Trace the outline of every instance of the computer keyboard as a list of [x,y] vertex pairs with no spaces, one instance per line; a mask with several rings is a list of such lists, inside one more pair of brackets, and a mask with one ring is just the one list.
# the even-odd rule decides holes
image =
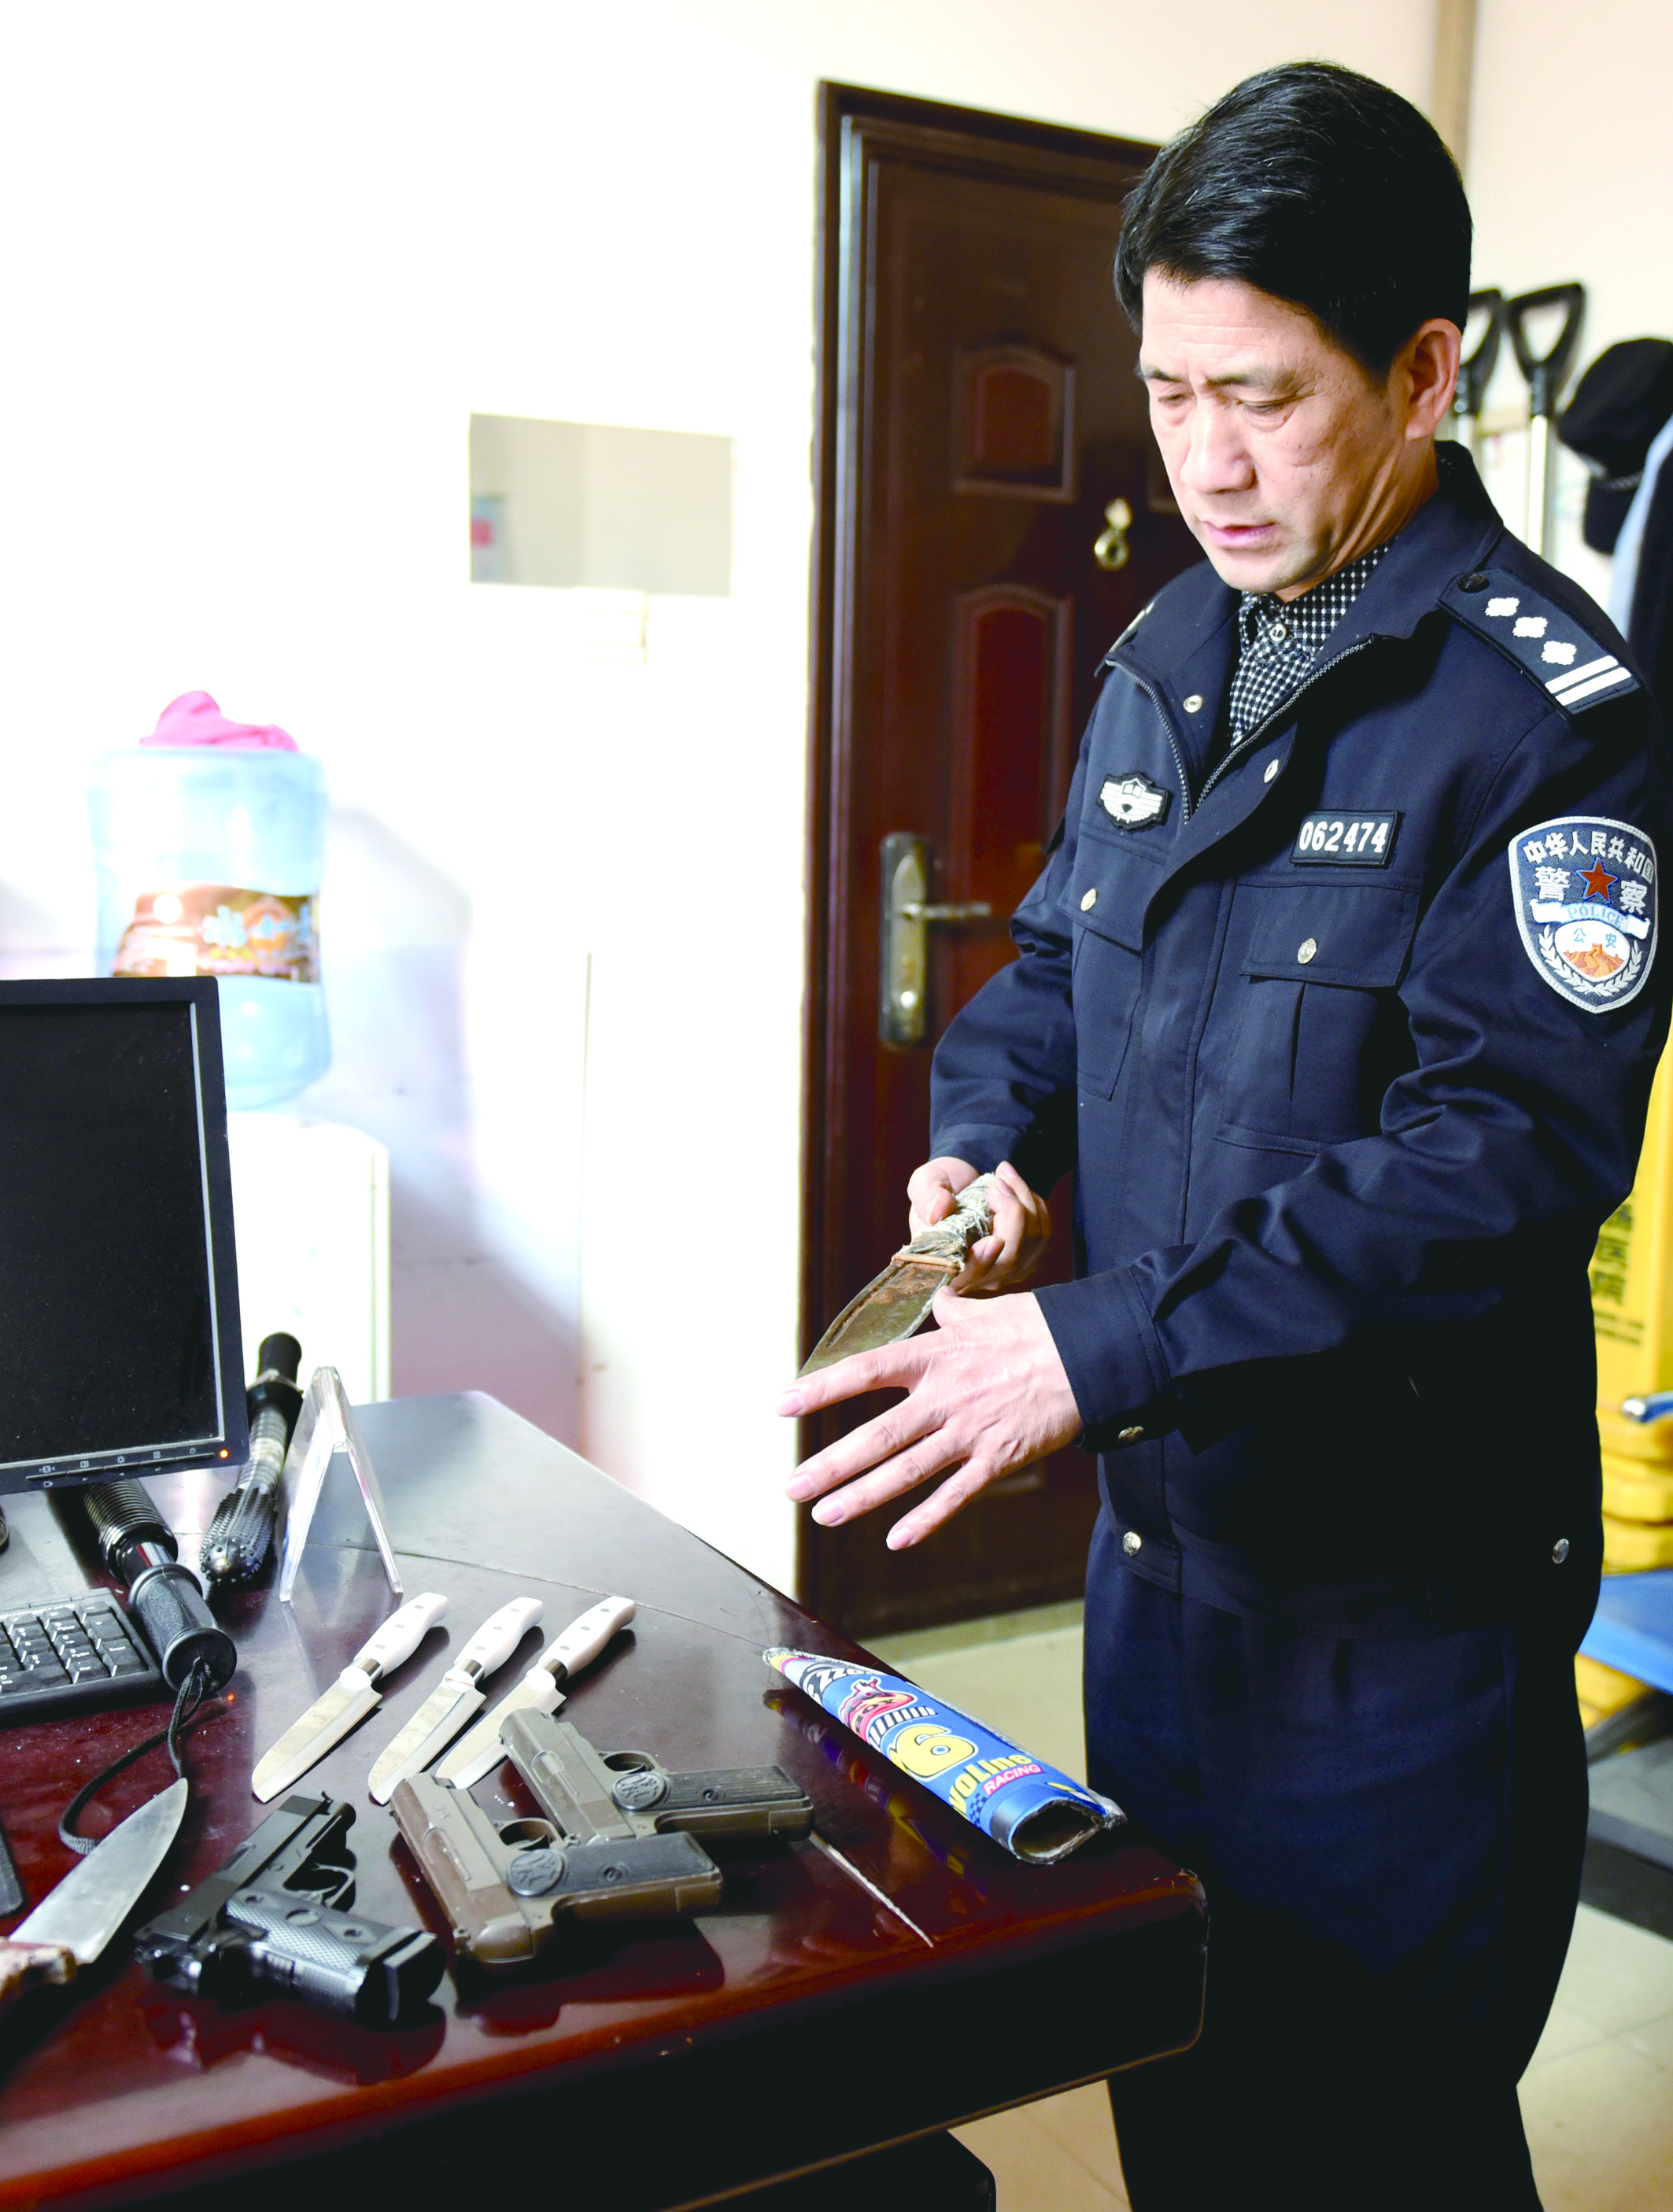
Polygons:
[[0,1614],[0,1727],[167,1697],[172,1694],[143,1635],[115,1598],[107,1592],[93,1592],[80,1599],[9,1610]]

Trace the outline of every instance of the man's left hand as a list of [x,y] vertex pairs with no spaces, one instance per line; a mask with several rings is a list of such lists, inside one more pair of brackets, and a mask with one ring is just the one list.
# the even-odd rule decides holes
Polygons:
[[837,1525],[885,1504],[949,1469],[946,1480],[888,1532],[889,1548],[906,1549],[943,1524],[991,1481],[1044,1458],[1078,1436],[1083,1426],[1064,1368],[1037,1299],[1025,1292],[976,1303],[942,1291],[934,1301],[934,1331],[894,1346],[855,1355],[798,1382],[777,1407],[785,1417],[812,1413],[862,1393],[891,1387],[907,1389],[908,1397],[803,1463],[787,1488],[796,1502],[818,1498],[813,1517],[825,1526]]

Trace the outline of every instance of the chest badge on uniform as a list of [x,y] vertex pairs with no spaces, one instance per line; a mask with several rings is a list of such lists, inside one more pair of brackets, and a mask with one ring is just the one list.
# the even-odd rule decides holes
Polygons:
[[1117,826],[1126,830],[1139,830],[1163,822],[1168,813],[1172,794],[1140,772],[1131,771],[1121,775],[1104,778],[1099,793],[1099,805]]
[[1647,981],[1656,948],[1658,906],[1656,856],[1652,840],[1632,824],[1604,817],[1575,817],[1549,820],[1518,835],[1508,848],[1517,921],[1525,950],[1542,977],[1567,1000],[1589,1012],[1605,1012],[1630,1002]]

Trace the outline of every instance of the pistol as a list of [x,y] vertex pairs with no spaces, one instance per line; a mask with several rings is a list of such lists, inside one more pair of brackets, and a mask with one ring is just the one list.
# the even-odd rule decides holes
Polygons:
[[350,1804],[298,1793],[285,1798],[218,1872],[136,1933],[135,1952],[155,1978],[184,1993],[236,2003],[281,1990],[368,2026],[390,2027],[427,2000],[441,1978],[446,1959],[436,1937],[412,1926],[386,1926],[354,1913],[354,1857],[344,1839],[356,1815]]
[[535,1956],[551,1942],[562,1923],[684,1916],[715,1907],[722,1897],[722,1875],[700,1837],[806,1836],[812,1825],[812,1803],[777,1765],[676,1774],[639,1751],[602,1756],[573,1724],[536,1710],[510,1713],[502,1726],[502,1741],[540,1808],[541,1818],[496,1822],[467,1794],[422,1772],[398,1784],[391,1802],[398,1826],[465,1950],[485,1967],[510,1966]]

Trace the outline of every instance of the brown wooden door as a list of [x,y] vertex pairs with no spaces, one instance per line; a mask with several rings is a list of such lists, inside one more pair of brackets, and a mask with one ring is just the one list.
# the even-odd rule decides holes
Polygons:
[[[811,866],[812,907],[806,1164],[804,1349],[905,1237],[907,1177],[927,1153],[930,1052],[952,1012],[1013,955],[1005,921],[1033,879],[1062,805],[1101,655],[1147,599],[1198,553],[1169,501],[1151,444],[1134,339],[1114,300],[1110,273],[1122,199],[1154,149],[830,85],[822,91],[824,273]],[[889,1511],[830,1532],[803,1516],[800,1593],[814,1611],[855,1631],[905,1628],[1078,1595],[1096,1498],[1092,1459],[1071,1451],[998,1484],[925,1545],[897,1556],[883,1547]],[[932,901],[989,903],[994,920],[932,930],[924,1041],[907,1048],[879,1042],[880,847],[891,831],[925,838],[933,852]],[[1100,567],[1093,549],[1118,498],[1132,513],[1126,565]],[[1072,1272],[1068,1183],[1051,1198],[1057,1232],[1049,1274]],[[805,1427],[806,1449],[877,1410],[875,1399]]]

